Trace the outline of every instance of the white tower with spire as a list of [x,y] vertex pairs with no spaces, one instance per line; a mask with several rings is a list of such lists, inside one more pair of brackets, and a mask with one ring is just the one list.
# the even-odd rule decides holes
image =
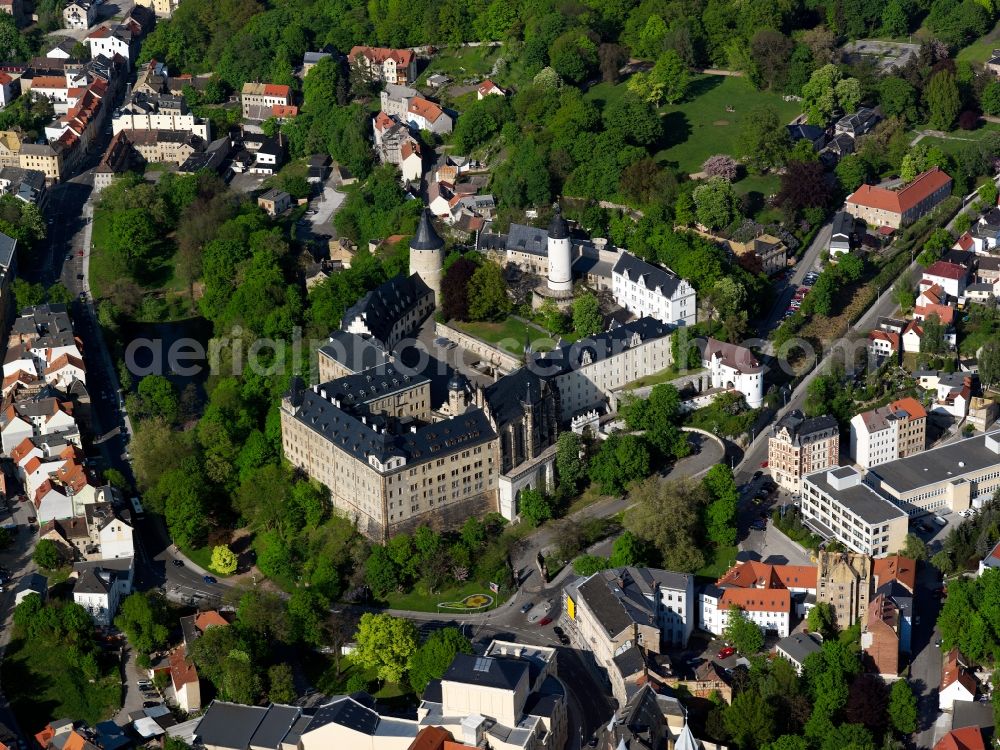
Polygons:
[[555,292],[572,292],[572,252],[568,225],[562,216],[560,206],[556,204],[555,213],[548,229],[547,253],[548,259],[548,289]]
[[441,281],[444,253],[444,240],[437,234],[430,217],[429,211],[425,208],[421,216],[417,230],[410,244],[409,267],[410,274],[418,274],[421,279],[434,293],[436,307],[440,305]]

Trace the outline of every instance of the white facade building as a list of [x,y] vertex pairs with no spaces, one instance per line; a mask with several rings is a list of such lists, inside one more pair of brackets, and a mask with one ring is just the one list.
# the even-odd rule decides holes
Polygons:
[[111,627],[121,601],[132,592],[134,558],[122,558],[114,560],[102,560],[75,564],[74,573],[77,579],[73,591],[74,602],[86,609],[97,625],[104,628]]
[[750,351],[743,347],[709,338],[702,345],[702,365],[711,372],[712,388],[736,390],[743,394],[749,407],[755,409],[762,405],[764,392],[763,381],[764,369]]
[[675,325],[694,325],[696,321],[696,295],[692,286],[671,271],[645,262],[626,252],[622,252],[612,271],[612,292],[617,303],[638,317],[650,316],[664,323]]
[[547,250],[548,260],[548,288],[553,291],[560,292],[568,292],[572,290],[572,254],[569,230],[568,226],[557,207],[556,211],[548,230]]

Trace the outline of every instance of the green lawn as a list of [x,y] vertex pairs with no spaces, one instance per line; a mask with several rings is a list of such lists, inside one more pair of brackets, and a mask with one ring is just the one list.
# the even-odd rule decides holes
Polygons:
[[377,698],[389,699],[407,695],[410,691],[408,686],[397,683],[386,683],[379,686],[374,669],[363,669],[353,662],[350,655],[341,657],[339,674],[332,658],[328,656],[321,656],[317,654],[315,658],[306,660],[303,664],[310,682],[322,693],[329,695],[343,694],[347,692],[347,684],[352,676],[359,675],[364,679],[369,688],[378,687],[372,694]]
[[525,325],[522,321],[510,317],[500,323],[484,322],[449,321],[449,325],[457,329],[495,345],[504,350],[516,356],[523,354],[525,342],[530,342],[533,351],[552,351],[555,343],[548,334],[532,326]]
[[[91,239],[93,246],[89,263],[89,277],[92,295],[96,299],[103,299],[109,295],[112,283],[123,275],[116,266],[108,249],[111,215],[98,209],[94,214]],[[163,290],[168,293],[186,293],[181,280],[174,275],[175,255],[151,264],[142,286],[149,291]]]
[[79,669],[68,669],[65,651],[54,648],[44,638],[34,639],[14,639],[7,648],[2,667],[2,683],[8,687],[7,692],[13,710],[21,727],[29,734],[39,731],[52,719],[67,717],[84,721],[93,726],[98,722],[111,717],[121,704],[121,687],[117,668],[105,669],[106,675],[93,682],[88,682]]
[[[494,594],[481,584],[477,582],[468,582],[458,586],[443,590],[437,593],[431,593],[426,590],[422,583],[418,583],[413,591],[402,594],[394,593],[385,597],[389,609],[402,609],[429,612],[439,611],[445,614],[451,614],[458,618],[462,615],[463,611],[459,609],[439,609],[437,604],[447,602],[458,602],[468,596],[476,594],[484,594],[494,597],[495,601],[494,606],[501,604],[506,600],[505,596]],[[473,610],[477,612],[484,610]]]
[[721,577],[736,561],[736,557],[739,551],[735,545],[730,547],[714,547],[706,550],[706,564],[700,569],[694,572],[697,577],[714,581]]
[[973,63],[984,63],[991,57],[993,48],[1000,48],[1000,22],[992,30],[975,42],[959,51],[956,57],[957,61],[967,61]]
[[657,161],[675,163],[682,170],[691,173],[700,171],[702,163],[711,155],[721,153],[735,154],[742,122],[756,109],[762,106],[769,106],[777,112],[781,121],[788,122],[802,111],[799,102],[784,102],[780,95],[758,91],[744,78],[720,76],[699,76],[694,79],[689,99],[680,105],[663,107],[667,146],[656,155]]
[[464,47],[456,49],[442,49],[437,52],[425,70],[421,72],[417,80],[417,85],[425,85],[428,77],[435,74],[444,74],[453,79],[453,84],[461,84],[466,79],[475,79],[476,83],[489,74],[496,60],[501,55],[501,47]]
[[640,388],[670,382],[683,376],[690,376],[702,371],[704,368],[697,368],[689,370],[682,374],[671,366],[659,372],[640,378],[625,385],[623,389],[627,390]]

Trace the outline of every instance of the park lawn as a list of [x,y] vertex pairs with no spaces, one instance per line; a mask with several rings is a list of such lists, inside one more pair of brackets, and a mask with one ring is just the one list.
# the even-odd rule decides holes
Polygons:
[[218,572],[211,568],[211,563],[212,547],[204,546],[206,547],[191,548],[179,547],[180,551],[195,564],[209,572],[213,576],[217,578],[228,578],[229,576]]
[[52,719],[68,717],[93,725],[112,716],[121,705],[121,686],[117,668],[105,669],[107,674],[92,683],[86,681],[79,670],[67,668],[65,651],[54,648],[43,639],[14,639],[7,648],[2,666],[2,683],[8,686],[7,694],[19,724],[29,734],[39,731]]
[[737,142],[743,121],[755,110],[763,106],[773,107],[782,122],[789,122],[802,111],[799,102],[785,102],[779,94],[758,91],[746,80],[739,77],[702,75],[694,78],[688,100],[680,104],[661,108],[665,118],[666,145],[655,157],[657,161],[676,164],[681,170],[690,173],[700,172],[702,163],[710,156],[718,153],[737,154]]
[[500,56],[502,47],[463,47],[459,48],[448,48],[438,50],[428,65],[420,74],[415,85],[424,86],[428,77],[435,74],[444,74],[453,79],[453,84],[462,84],[466,79],[473,80],[477,84],[490,73],[496,60]]
[[503,603],[506,599],[504,595],[491,593],[487,587],[473,580],[454,587],[444,589],[437,593],[429,593],[421,582],[417,583],[413,591],[401,594],[393,593],[385,597],[388,608],[429,612],[441,612],[459,617],[465,612],[473,613],[487,610],[439,609],[437,604],[447,602],[458,602],[469,595],[484,594],[494,598],[494,604],[488,609]]
[[706,551],[706,564],[695,572],[696,577],[716,581],[735,563],[739,548],[735,546],[709,547]]
[[766,175],[747,175],[733,185],[735,192],[739,195],[746,195],[750,193],[758,193],[766,198],[777,193],[780,188],[780,176],[776,174],[768,174]]
[[551,351],[554,347],[555,341],[545,333],[532,326],[527,325],[516,318],[509,317],[502,322],[450,321],[449,324],[457,329],[495,345],[507,352],[516,356],[523,355],[525,342],[529,342],[533,351]]
[[992,50],[1000,46],[1000,22],[992,30],[982,37],[968,46],[959,51],[956,58],[959,62],[966,61],[973,63],[985,63],[992,55]]

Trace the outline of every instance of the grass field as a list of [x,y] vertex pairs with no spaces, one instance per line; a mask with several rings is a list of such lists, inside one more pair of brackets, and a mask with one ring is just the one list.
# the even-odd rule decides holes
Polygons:
[[695,571],[695,574],[698,578],[707,579],[714,581],[721,577],[735,562],[736,556],[739,551],[735,545],[731,547],[713,547],[706,550],[707,555],[706,564],[699,570]]
[[[623,386],[624,390],[640,388],[670,382],[682,376],[680,372],[671,367],[651,375],[640,378]],[[697,368],[686,371],[683,375],[688,376],[701,372],[703,368]]]
[[443,49],[438,51],[428,65],[420,74],[417,79],[417,85],[425,85],[428,77],[435,74],[444,74],[453,79],[453,84],[461,84],[466,79],[473,80],[477,83],[489,74],[496,60],[501,55],[501,47],[464,47],[456,49]]
[[55,648],[44,639],[14,639],[7,648],[2,667],[2,683],[17,688],[8,690],[11,706],[22,728],[29,734],[39,731],[52,719],[66,717],[85,721],[92,726],[112,715],[120,705],[121,687],[116,668],[94,682],[88,682],[80,669],[67,666],[65,651]]
[[946,153],[952,155],[956,153],[968,144],[980,141],[989,135],[1000,132],[1000,124],[987,122],[982,124],[978,129],[969,131],[956,130],[946,138],[935,136],[926,136],[919,141],[922,143],[939,147]]
[[789,122],[802,111],[798,102],[786,102],[777,94],[758,91],[746,80],[736,77],[714,76],[699,76],[694,80],[688,100],[681,104],[663,108],[667,144],[656,156],[658,161],[676,164],[680,169],[690,173],[698,172],[706,159],[713,154],[722,153],[734,154],[742,123],[754,110],[764,106],[773,107],[782,122]]
[[[355,675],[360,676],[370,687],[378,683],[374,669],[365,670],[353,662],[350,655],[341,657],[339,675],[332,658],[320,657],[308,660],[304,665],[309,678],[319,691],[328,695],[346,694],[348,681]],[[392,699],[408,694],[409,690],[408,686],[395,683],[383,683],[371,694],[380,699]]]
[[424,590],[422,584],[417,584],[414,591],[403,594],[394,593],[387,596],[386,600],[389,608],[429,612],[439,611],[460,618],[462,611],[457,609],[438,609],[437,604],[445,602],[458,602],[468,596],[475,594],[487,594],[495,598],[494,606],[501,604],[505,601],[507,597],[489,592],[487,588],[477,582],[468,582],[461,585],[432,594]]
[[990,58],[993,49],[1000,47],[1000,22],[992,30],[975,42],[959,51],[956,57],[957,61],[967,61],[973,63],[984,63]]
[[514,318],[508,318],[501,323],[450,321],[450,325],[464,332],[488,342],[516,356],[523,354],[525,341],[530,341],[533,351],[549,351],[554,347],[555,343],[547,334]]

